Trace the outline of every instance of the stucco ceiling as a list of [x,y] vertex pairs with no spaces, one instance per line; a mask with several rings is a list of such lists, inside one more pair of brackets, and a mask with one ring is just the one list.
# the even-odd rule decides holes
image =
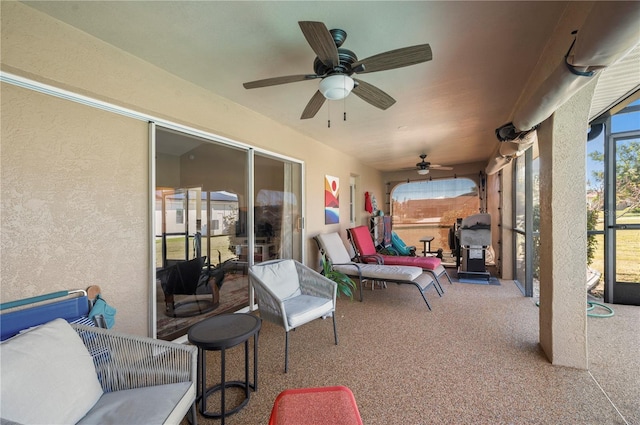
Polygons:
[[[497,127],[510,121],[511,115],[544,52],[548,47],[567,8],[567,2],[524,2],[348,1],[333,2],[215,1],[31,2],[24,3],[191,82],[270,118],[350,155],[377,169],[391,171],[415,165],[420,153],[427,153],[432,164],[451,165],[488,160],[497,143],[494,132]],[[396,99],[397,103],[384,112],[351,95],[344,101],[326,102],[313,119],[299,120],[303,109],[317,89],[319,79],[249,90],[244,89],[242,83],[277,76],[313,73],[314,54],[301,32],[298,20],[323,21],[328,28],[342,28],[348,35],[343,47],[353,50],[361,59],[386,51],[412,45],[429,43],[433,52],[433,61],[399,69],[363,74],[359,78],[380,88]]]

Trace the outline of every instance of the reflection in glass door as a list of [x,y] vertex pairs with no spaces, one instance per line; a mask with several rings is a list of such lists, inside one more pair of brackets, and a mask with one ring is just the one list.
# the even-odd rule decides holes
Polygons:
[[254,157],[254,166],[255,232],[254,261],[260,262],[278,258],[288,258],[302,261],[302,165],[298,163],[257,153]]
[[248,262],[236,254],[234,242],[237,238],[246,238],[246,217],[240,211],[246,211],[251,197],[247,197],[249,149],[224,144],[165,128],[155,127],[155,239],[155,321],[156,336],[161,339],[172,340],[183,336],[191,325],[213,315],[237,311],[249,305],[249,287],[247,275]]
[[156,215],[155,219],[156,251],[156,268],[166,268],[179,262],[186,261],[200,255],[199,241],[196,235],[200,219],[196,205],[201,192],[199,188],[189,189],[156,187]]
[[302,163],[255,152],[251,149],[220,142],[170,129],[153,126],[155,130],[155,210],[154,221],[155,243],[155,322],[156,336],[161,339],[172,340],[183,336],[191,325],[213,315],[234,312],[250,307],[251,296],[247,272],[252,263],[289,257],[303,262]]

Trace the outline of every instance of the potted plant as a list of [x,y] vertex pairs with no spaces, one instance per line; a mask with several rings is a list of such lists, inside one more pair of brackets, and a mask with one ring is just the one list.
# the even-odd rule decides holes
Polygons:
[[356,286],[354,282],[350,277],[343,273],[339,271],[333,269],[331,262],[324,253],[321,255],[322,267],[323,267],[322,274],[329,279],[333,281],[337,284],[338,294],[339,297],[341,293],[350,297],[351,301],[353,298],[353,292]]

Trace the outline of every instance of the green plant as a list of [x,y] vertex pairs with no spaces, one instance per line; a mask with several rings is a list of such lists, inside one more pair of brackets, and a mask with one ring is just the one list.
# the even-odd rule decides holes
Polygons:
[[327,258],[325,254],[322,254],[321,258],[323,270],[322,269],[322,274],[329,279],[333,281],[337,284],[338,290],[338,297],[341,293],[347,296],[352,300],[354,291],[356,286],[354,282],[350,277],[343,273],[339,271],[333,269],[331,261]]
[[[592,264],[597,247],[598,243],[596,236],[592,234],[587,236],[587,264],[590,265]],[[599,215],[599,211],[596,209],[587,209],[587,230],[595,230],[598,222]]]

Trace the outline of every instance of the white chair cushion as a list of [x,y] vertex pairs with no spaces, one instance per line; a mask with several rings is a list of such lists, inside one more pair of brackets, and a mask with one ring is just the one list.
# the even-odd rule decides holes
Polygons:
[[333,310],[333,301],[334,300],[307,295],[302,295],[288,299],[284,302],[287,319],[290,327],[293,328],[300,326],[327,314]]
[[[420,267],[410,266],[381,265],[358,263],[363,278],[377,279],[382,280],[409,281],[413,281],[424,273]],[[332,267],[336,270],[351,276],[358,276],[358,268],[354,265],[341,265]]]
[[267,265],[263,266],[259,264],[252,267],[252,272],[265,284],[269,287],[280,300],[285,300],[289,298],[297,296],[301,294],[297,270],[293,260],[288,259],[271,263]]
[[98,380],[92,358],[79,336],[65,320],[57,319],[13,338],[0,345],[0,408],[3,418],[26,424],[74,424],[84,416],[104,393]]
[[[195,384],[188,382],[182,382],[174,384],[159,385],[119,391],[104,394],[84,418],[77,425],[120,425],[124,424],[131,425],[139,424],[143,425],[162,424],[167,423],[176,407],[190,390],[195,394]],[[176,424],[183,418],[173,418]],[[187,402],[191,401],[186,397]]]
[[323,249],[333,264],[346,263],[352,262],[347,250],[345,247],[343,242],[338,233],[332,232],[334,233],[320,234],[317,237]]

